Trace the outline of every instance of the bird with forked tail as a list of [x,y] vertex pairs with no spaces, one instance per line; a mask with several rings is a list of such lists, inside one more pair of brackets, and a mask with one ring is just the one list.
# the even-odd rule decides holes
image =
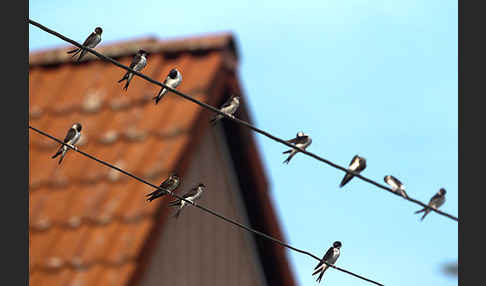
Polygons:
[[384,181],[389,185],[390,185],[395,192],[406,198],[408,197],[408,196],[405,191],[405,187],[402,182],[393,176],[389,175],[388,175],[384,177]]
[[[185,194],[181,197],[193,203],[200,198],[206,187],[204,184],[200,183],[195,187],[190,190]],[[168,206],[173,206],[178,207],[177,210],[174,215],[175,218],[178,218],[182,209],[188,204],[185,200],[178,199],[171,201]]]
[[[83,46],[85,46],[89,48],[93,48],[97,46],[101,41],[102,28],[100,27],[96,27],[94,32],[91,33],[86,39],[83,43]],[[67,52],[69,54],[73,53],[72,57],[76,56],[77,54],[81,52],[80,56],[78,57],[77,62],[78,62],[83,58],[87,51],[87,50],[80,48],[76,48]]]
[[[79,123],[75,123],[68,131],[66,136],[63,142],[69,145],[74,149],[77,150],[77,147],[73,145],[76,144],[80,138],[81,134],[80,132],[83,126]],[[60,165],[64,157],[69,149],[66,145],[61,145],[56,154],[54,154],[51,158],[53,159],[60,155],[61,155],[60,159],[58,163]]]
[[[221,106],[220,111],[230,116],[231,117],[233,117],[233,115],[237,110],[239,106],[240,102],[240,96],[233,95]],[[216,114],[214,118],[210,120],[210,124],[214,126],[217,122],[223,118],[224,116],[220,114]]]
[[[348,170],[358,173],[362,172],[366,167],[366,159],[357,155],[355,155],[352,159],[349,165]],[[351,173],[346,173],[342,180],[340,184],[340,187],[342,187],[346,184],[355,176]]]
[[181,182],[181,180],[179,176],[175,174],[171,174],[168,178],[161,183],[159,187],[161,189],[158,189],[151,193],[145,195],[148,197],[150,197],[146,200],[150,202],[155,199],[163,196],[173,191],[178,188]]
[[[296,137],[292,139],[285,141],[287,142],[295,145],[295,146],[305,150],[312,142],[312,139],[301,131],[297,133]],[[299,152],[299,150],[294,148],[283,152],[283,154],[286,154],[290,153],[290,154],[287,158],[283,163],[284,163],[288,164],[293,157]]]
[[[168,86],[174,89],[178,87],[182,81],[182,76],[180,72],[176,69],[175,68],[171,70],[166,78],[163,83]],[[162,87],[157,95],[158,96],[153,97],[154,103],[157,104],[164,96],[168,91],[165,87]]]
[[335,264],[337,260],[340,255],[340,249],[342,245],[340,241],[334,241],[333,246],[329,248],[321,260],[318,264],[314,269],[313,275],[320,273],[316,281],[320,283],[325,271],[329,268],[329,264],[333,265],[334,264]]
[[[430,200],[428,204],[431,208],[437,209],[444,204],[446,191],[444,188],[441,188]],[[422,213],[420,212],[425,212],[423,216],[421,217],[421,221],[423,221],[423,219],[432,211],[428,208],[423,208],[423,209],[416,211],[415,214]]]
[[[142,49],[139,49],[133,59],[129,67],[138,72],[139,72],[146,66],[147,62],[147,52]],[[131,71],[127,71],[123,77],[117,82],[120,83],[125,80],[126,80],[125,87],[124,85],[124,90],[127,91],[129,84],[132,79],[134,75]]]

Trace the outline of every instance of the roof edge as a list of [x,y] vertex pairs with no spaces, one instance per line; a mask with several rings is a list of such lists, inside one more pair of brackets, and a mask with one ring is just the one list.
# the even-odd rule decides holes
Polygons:
[[[142,48],[150,53],[168,53],[191,52],[196,52],[212,50],[229,50],[238,59],[238,53],[234,37],[231,32],[220,32],[203,35],[187,37],[178,37],[170,39],[159,40],[158,38],[152,36],[139,38],[134,40],[126,40],[99,46],[95,49],[106,56],[113,58],[127,56],[135,54],[138,49]],[[65,63],[73,63],[76,61],[66,52],[73,47],[71,45],[58,48],[29,53],[29,67],[38,66],[53,65]],[[95,60],[98,57],[88,52],[80,62]]]

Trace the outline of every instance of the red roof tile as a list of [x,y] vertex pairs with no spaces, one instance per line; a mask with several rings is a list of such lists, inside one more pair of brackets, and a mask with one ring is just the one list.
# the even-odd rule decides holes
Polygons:
[[[166,199],[146,203],[144,195],[152,189],[120,173],[72,151],[68,152],[61,165],[50,158],[59,147],[57,143],[32,131],[29,135],[29,268],[31,285],[67,285],[74,286],[103,285],[126,285],[131,279],[138,266],[140,254],[156,225],[154,216]],[[180,163],[193,148],[189,143],[203,131],[196,126],[207,126],[209,112],[194,104],[170,93],[156,106],[151,99],[161,88],[135,76],[126,92],[118,82],[126,71],[109,63],[92,60],[94,56],[87,54],[86,61],[76,64],[66,53],[66,48],[31,54],[29,76],[30,124],[63,140],[69,127],[75,122],[83,124],[82,137],[78,144],[80,149],[158,185],[169,173],[180,167]],[[223,92],[216,89],[227,84],[224,74],[228,72],[228,62],[236,61],[236,49],[232,36],[221,35],[162,42],[152,39],[128,42],[96,48],[101,52],[119,60],[127,66],[137,49],[142,46],[150,52],[147,67],[141,72],[162,82],[171,68],[176,67],[183,74],[183,82],[177,89],[212,105],[222,101]]]

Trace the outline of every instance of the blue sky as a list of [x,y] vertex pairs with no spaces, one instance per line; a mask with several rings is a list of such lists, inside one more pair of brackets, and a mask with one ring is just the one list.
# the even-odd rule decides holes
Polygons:
[[[82,42],[95,26],[103,26],[103,43],[151,35],[168,38],[231,30],[235,34],[240,54],[240,79],[256,125],[282,138],[291,138],[301,130],[311,135],[313,142],[308,150],[346,167],[355,153],[367,158],[367,168],[362,175],[382,182],[385,174],[391,174],[403,181],[410,196],[425,202],[443,186],[447,191],[447,200],[441,209],[458,216],[458,17],[457,1],[416,1],[412,0],[378,1],[306,1],[290,2],[276,1],[184,1],[167,10],[167,2],[155,1],[137,2],[121,0],[115,2],[89,1],[70,3],[63,1],[29,1],[30,18]],[[288,165],[283,165],[285,146],[256,134],[271,185],[273,197],[287,240],[293,245],[321,256],[335,239],[343,242],[342,253],[337,265],[389,285],[457,285],[457,278],[443,275],[441,268],[442,263],[458,261],[458,223],[433,213],[422,222],[413,213],[419,207],[355,178],[342,189],[338,187],[344,173],[299,153]],[[288,252],[299,285],[317,285],[310,273],[317,262],[302,254]],[[29,43],[31,51],[65,45],[61,40],[30,25]],[[364,285],[368,283],[335,270],[329,270],[324,277],[321,285]],[[130,11],[143,10],[143,15],[132,17]],[[134,8],[140,3],[141,9]]]

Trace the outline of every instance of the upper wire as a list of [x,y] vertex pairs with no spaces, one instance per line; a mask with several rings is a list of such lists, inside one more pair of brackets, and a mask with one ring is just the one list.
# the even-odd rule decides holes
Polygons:
[[250,124],[247,122],[231,116],[212,106],[197,100],[173,88],[151,78],[122,64],[115,60],[100,53],[73,40],[34,21],[29,18],[28,22],[53,35],[80,48],[88,51],[98,57],[130,72],[152,83],[165,88],[174,93],[203,107],[221,115],[233,121],[267,137],[291,148],[299,150],[300,152],[309,156],[317,160],[325,163],[335,168],[345,172],[350,173],[364,181],[369,183],[409,201],[456,221],[458,221],[457,217],[430,206],[418,200],[408,197],[402,196],[390,188],[364,176],[332,162],[326,159],[290,143]]

